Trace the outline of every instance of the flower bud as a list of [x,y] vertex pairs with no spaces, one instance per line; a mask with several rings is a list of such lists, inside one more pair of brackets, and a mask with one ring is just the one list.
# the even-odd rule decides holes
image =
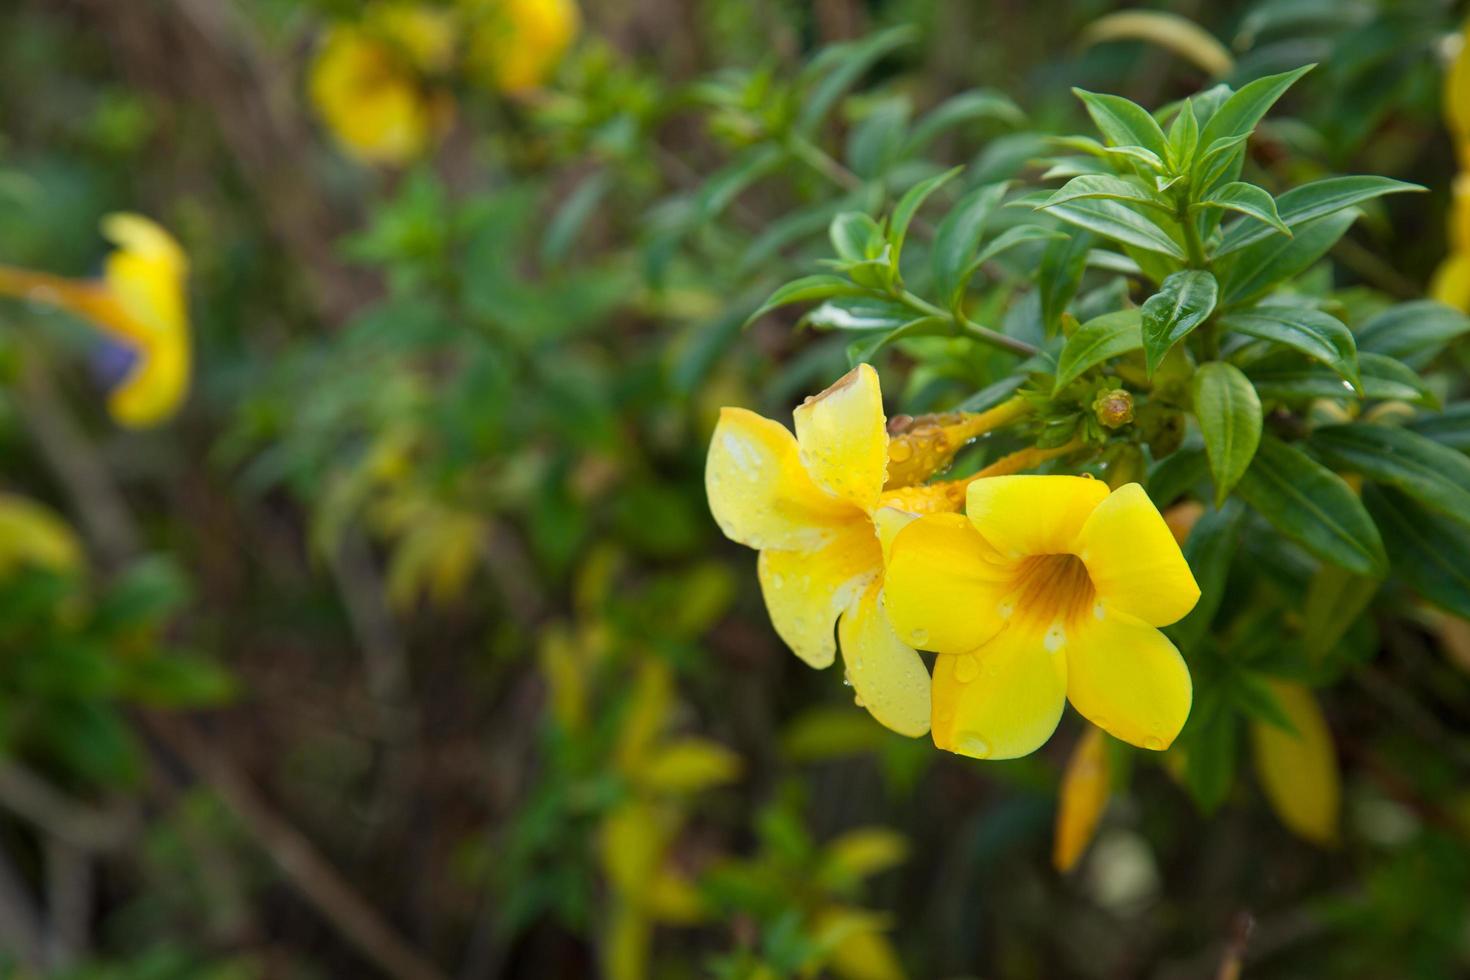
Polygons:
[[1117,429],[1132,422],[1134,417],[1134,408],[1132,395],[1128,391],[1121,389],[1105,389],[1098,394],[1092,405],[1093,410],[1099,423],[1109,429]]

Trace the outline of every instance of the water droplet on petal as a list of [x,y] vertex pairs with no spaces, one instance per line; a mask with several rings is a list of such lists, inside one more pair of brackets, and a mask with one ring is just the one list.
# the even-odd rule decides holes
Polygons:
[[956,750],[962,754],[981,759],[987,758],[992,754],[992,749],[989,743],[979,736],[972,733],[962,733],[955,738]]
[[968,683],[976,679],[980,672],[980,666],[976,658],[971,655],[961,656],[956,662],[954,669],[954,676],[961,683]]
[[1144,743],[1145,748],[1156,751],[1162,751],[1165,747],[1164,742],[1159,738],[1155,736],[1150,736],[1145,738]]
[[775,589],[781,589],[784,585],[784,577],[779,574],[774,574],[769,577],[770,586]]
[[912,450],[906,441],[895,441],[889,445],[889,458],[896,462],[903,462],[909,459],[912,455]]
[[923,648],[930,638],[927,630],[921,629],[917,629],[910,632],[909,637],[910,645],[917,648]]
[[849,675],[844,671],[843,682],[844,686],[852,687],[852,682]]

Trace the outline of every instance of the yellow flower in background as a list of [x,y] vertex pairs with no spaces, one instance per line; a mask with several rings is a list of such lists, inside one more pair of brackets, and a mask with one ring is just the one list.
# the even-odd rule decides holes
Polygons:
[[166,420],[176,412],[188,390],[191,366],[191,343],[185,291],[187,260],[177,241],[155,222],[135,214],[119,213],[103,218],[102,233],[119,247],[106,260],[101,281],[74,280],[0,266],[0,293],[55,306],[85,319],[125,347],[133,359],[125,377],[109,396],[109,410],[117,421],[131,427],[148,427]]
[[1129,483],[1112,492],[1100,481],[1074,476],[1004,476],[977,480],[969,485],[966,516],[939,513],[912,521],[893,538],[886,578],[887,610],[900,635],[916,647],[939,652],[933,675],[933,738],[938,747],[977,758],[1012,758],[1030,753],[1051,737],[1067,700],[1096,726],[1130,744],[1161,751],[1175,739],[1189,712],[1193,694],[1188,669],[1174,645],[1158,630],[1190,612],[1200,592],[1169,528],[1141,486]]
[[72,528],[49,508],[21,496],[0,493],[0,579],[21,568],[36,567],[60,573],[73,572],[81,566],[83,554],[81,544]]
[[573,0],[469,0],[464,6],[472,22],[467,41],[466,59],[468,69],[496,90],[514,94],[540,87],[557,66],[579,31],[581,19],[579,9]]
[[1444,114],[1462,171],[1454,181],[1448,232],[1449,253],[1434,273],[1428,292],[1432,298],[1463,311],[1470,311],[1470,50],[1470,21],[1458,39],[1458,48],[1446,74],[1443,92]]
[[1105,733],[1095,727],[1089,727],[1075,745],[1062,780],[1054,839],[1053,864],[1057,870],[1065,873],[1074,868],[1093,839],[1110,795],[1111,774]]
[[916,513],[953,510],[958,502],[950,487],[913,487],[884,493],[890,448],[877,373],[865,363],[795,410],[795,438],[783,425],[741,408],[724,408],[711,441],[706,470],[706,491],[713,516],[727,537],[759,551],[758,574],[766,606],[776,631],[797,656],[814,668],[827,668],[835,658],[834,624],[838,629],[846,673],[859,699],[880,723],[904,735],[919,736],[930,728],[929,674],[920,655],[896,635],[884,610],[884,543]]
[[453,24],[444,12],[416,5],[388,5],[371,8],[361,24],[339,24],[330,29],[322,41],[309,72],[309,95],[321,118],[341,146],[355,158],[371,164],[401,165],[421,156],[444,128],[453,110],[448,96],[430,90],[424,74],[447,69],[453,50]]
[[1256,772],[1268,802],[1286,827],[1302,838],[1324,846],[1334,844],[1338,837],[1341,792],[1337,759],[1330,731],[1320,708],[1310,690],[1298,684],[1274,680],[1271,690],[1295,732],[1264,721],[1252,721],[1251,734]]

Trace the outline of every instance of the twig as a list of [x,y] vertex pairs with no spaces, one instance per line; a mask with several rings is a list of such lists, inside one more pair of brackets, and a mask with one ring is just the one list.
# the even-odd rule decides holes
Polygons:
[[87,852],[54,835],[47,835],[45,853],[48,908],[46,947],[46,958],[49,969],[56,971],[66,969],[89,948],[89,925],[94,889],[92,859]]
[[136,815],[129,810],[96,810],[74,801],[15,761],[0,761],[0,805],[70,846],[89,852],[106,851],[120,846],[131,839],[137,827]]

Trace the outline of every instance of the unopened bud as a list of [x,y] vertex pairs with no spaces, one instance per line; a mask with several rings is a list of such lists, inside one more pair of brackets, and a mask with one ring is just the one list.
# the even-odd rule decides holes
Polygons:
[[1098,422],[1108,429],[1117,429],[1132,422],[1134,417],[1134,408],[1132,395],[1128,391],[1121,389],[1108,389],[1099,393],[1092,406]]

